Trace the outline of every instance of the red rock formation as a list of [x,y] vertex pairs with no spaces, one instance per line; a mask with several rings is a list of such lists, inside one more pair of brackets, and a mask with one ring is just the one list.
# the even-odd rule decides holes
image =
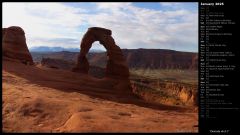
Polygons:
[[105,79],[115,80],[115,83],[113,87],[112,85],[112,89],[118,90],[122,90],[122,92],[130,92],[131,89],[129,77],[129,70],[125,59],[120,48],[116,45],[114,40],[111,35],[112,34],[111,30],[105,29],[103,28],[93,27],[88,29],[83,38],[80,46],[81,48],[80,55],[79,53],[77,65],[73,70],[74,72],[78,72],[88,74],[89,68],[89,64],[86,55],[91,47],[93,42],[98,41],[106,48],[107,52],[108,59],[107,62]]
[[[125,58],[128,65],[129,69],[133,68],[136,69],[171,69],[190,70],[197,70],[198,68],[198,53],[188,52],[183,52],[170,50],[160,49],[121,49],[122,52]],[[35,61],[41,59],[40,55],[41,56],[57,59],[63,59],[69,61],[76,61],[77,58],[79,53],[75,52],[53,52],[40,54],[31,52],[32,55]],[[107,61],[107,57],[105,52],[89,52],[86,56],[90,65],[98,66],[103,68],[106,67]]]
[[197,70],[198,68],[198,53],[190,52],[184,52],[171,50],[163,49],[123,49],[122,51],[124,56],[126,57],[126,60],[130,68],[140,68],[159,69],[174,69],[193,70]]
[[[198,92],[197,85],[188,84],[179,82],[176,82],[158,81],[158,86],[154,86],[154,84],[147,84],[148,80],[144,80],[139,82],[135,80],[133,81],[131,81],[132,89],[133,87],[133,92],[141,98],[149,102],[164,104],[175,105],[195,106],[199,105],[198,104],[198,96],[197,90]],[[145,81],[147,82],[143,83],[141,83]]]
[[[69,61],[61,59],[46,58],[42,58],[41,62],[40,62],[42,66],[44,66],[50,68],[60,69],[65,70],[71,70],[74,66],[75,68],[76,63],[73,61]],[[105,74],[105,69],[100,67],[94,66],[91,65],[89,68],[88,74],[94,77],[99,78],[104,78]]]
[[78,57],[78,62],[77,67],[74,68],[73,71],[84,73],[88,73],[89,67],[89,65],[86,55],[91,47],[93,42],[98,41],[106,48],[108,57],[106,69],[106,77],[117,79],[128,79],[129,75],[129,70],[124,57],[120,48],[116,45],[114,40],[111,35],[111,30],[106,29],[102,28],[92,27],[93,28],[89,28],[87,32],[84,36],[81,43],[81,49],[80,53]]
[[46,67],[60,69],[66,70],[70,70],[75,64],[74,62],[62,60],[63,59],[58,59],[46,58],[42,58],[41,63],[41,65]]
[[3,58],[5,59],[9,59],[24,63],[24,64],[28,64],[32,65],[33,64],[33,60],[31,55],[28,49],[26,42],[25,34],[22,28],[16,26],[12,26],[8,28],[3,28],[2,33],[2,40]]

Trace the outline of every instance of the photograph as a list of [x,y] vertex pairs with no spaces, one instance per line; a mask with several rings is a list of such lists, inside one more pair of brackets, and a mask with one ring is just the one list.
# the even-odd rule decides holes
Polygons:
[[199,104],[198,93],[199,76],[199,2],[2,2],[2,132],[7,133],[136,133],[199,133]]

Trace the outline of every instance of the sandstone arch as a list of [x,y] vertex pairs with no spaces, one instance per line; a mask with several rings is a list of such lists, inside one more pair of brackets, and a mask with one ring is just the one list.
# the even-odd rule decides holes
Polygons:
[[78,59],[77,65],[73,70],[74,72],[78,72],[88,74],[89,66],[88,59],[87,61],[86,55],[91,47],[93,42],[98,41],[106,48],[107,52],[108,59],[106,67],[106,78],[110,78],[129,81],[129,70],[125,59],[119,46],[116,45],[114,40],[111,35],[112,34],[111,30],[110,30],[103,28],[96,27],[92,27],[88,29],[88,30],[83,37],[83,38],[80,45],[81,49]]

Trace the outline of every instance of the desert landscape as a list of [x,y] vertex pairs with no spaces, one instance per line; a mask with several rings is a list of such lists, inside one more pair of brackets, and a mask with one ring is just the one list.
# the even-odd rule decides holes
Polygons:
[[[120,49],[121,45],[117,46],[111,34],[111,30],[95,27],[89,28],[83,37],[80,46],[80,52],[30,52],[27,45],[24,30],[17,26],[7,27],[2,29],[2,47],[3,51],[2,68],[2,118],[3,132],[172,132],[198,132],[198,124],[197,89],[198,79],[197,81],[198,53],[179,52],[171,50],[155,49]],[[106,48],[106,52],[89,52],[93,42],[98,41]]]

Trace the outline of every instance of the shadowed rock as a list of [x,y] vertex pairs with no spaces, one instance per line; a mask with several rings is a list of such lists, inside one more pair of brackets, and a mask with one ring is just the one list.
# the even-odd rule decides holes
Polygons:
[[33,64],[33,60],[31,55],[28,49],[26,42],[25,34],[22,28],[21,28],[17,26],[12,26],[8,28],[3,28],[2,31],[2,40],[3,58],[5,59],[12,60],[24,63],[24,64],[28,64],[32,65]]

